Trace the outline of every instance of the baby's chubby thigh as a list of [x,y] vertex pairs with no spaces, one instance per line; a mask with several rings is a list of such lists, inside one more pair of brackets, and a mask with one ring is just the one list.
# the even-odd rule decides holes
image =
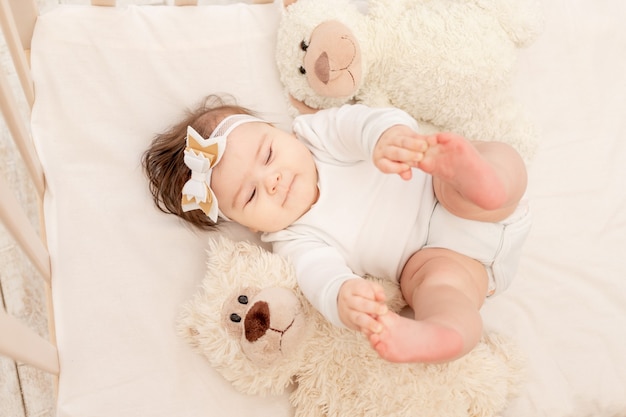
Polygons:
[[461,254],[450,249],[430,247],[418,250],[407,261],[400,275],[400,285],[404,299],[416,313],[416,319],[420,319],[418,312],[422,310],[429,298],[426,294],[442,289],[456,290],[457,294],[464,294],[478,310],[483,303],[488,290],[489,280],[488,272],[482,263],[465,255]]

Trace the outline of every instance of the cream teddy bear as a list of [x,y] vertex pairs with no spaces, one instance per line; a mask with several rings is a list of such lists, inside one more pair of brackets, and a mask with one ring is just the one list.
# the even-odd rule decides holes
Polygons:
[[[291,386],[290,400],[297,416],[446,416],[450,417],[493,416],[503,409],[521,380],[522,370],[519,354],[511,343],[496,335],[486,335],[476,348],[467,355],[453,362],[437,365],[390,363],[378,357],[365,338],[357,332],[332,326],[309,304],[297,288],[294,271],[290,263],[279,256],[247,242],[235,242],[220,236],[210,242],[206,276],[198,293],[184,306],[178,322],[179,333],[198,352],[239,391],[253,395],[280,394]],[[397,285],[389,281],[380,281],[387,289],[390,309],[399,311],[404,305]]]
[[538,0],[372,0],[364,6],[354,0],[275,0],[283,10],[277,34],[276,61],[281,81],[299,113],[336,106],[350,102],[360,102],[373,106],[393,106],[401,108],[423,123],[424,131],[449,130],[477,140],[500,140],[514,145],[527,160],[533,155],[537,140],[536,133],[514,98],[512,87],[512,78],[519,48],[532,42],[541,30],[543,20]]

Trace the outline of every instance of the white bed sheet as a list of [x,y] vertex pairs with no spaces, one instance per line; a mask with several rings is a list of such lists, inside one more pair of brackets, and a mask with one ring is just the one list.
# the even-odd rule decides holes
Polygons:
[[[174,321],[180,305],[190,297],[203,276],[206,233],[195,232],[153,208],[139,159],[152,137],[178,119],[184,108],[194,106],[207,93],[230,92],[244,105],[264,111],[266,117],[287,128],[289,120],[273,62],[273,35],[277,20],[274,6],[237,5],[192,8],[152,7],[107,8],[59,7],[43,15],[37,24],[31,55],[37,96],[32,118],[34,139],[46,172],[45,216],[53,271],[53,294],[61,368],[57,416],[290,416],[286,396],[263,399],[239,395],[174,334]],[[542,145],[530,169],[534,226],[524,251],[519,277],[506,293],[488,301],[483,310],[486,327],[513,336],[528,356],[529,381],[503,417],[549,416],[554,417],[588,416],[613,417],[626,415],[626,33],[626,4],[618,0],[546,0],[547,32],[521,56],[517,89],[542,131]]]
[[487,327],[514,336],[529,356],[529,383],[523,396],[511,404],[506,416],[626,416],[626,163],[626,59],[626,3],[617,0],[587,1],[550,0],[544,2],[547,20],[545,33],[534,45],[522,53],[517,84],[520,99],[525,102],[542,131],[541,148],[531,166],[530,177],[534,225],[526,245],[519,274],[508,292],[488,302],[483,311]]
[[264,116],[283,125],[288,119],[273,66],[273,39],[276,17],[273,6],[238,6],[93,8],[81,6],[58,7],[40,17],[32,47],[32,64],[37,94],[32,120],[34,134],[47,177],[48,192],[45,197],[45,213],[53,276],[53,295],[61,369],[57,417],[112,416],[205,416],[210,415],[289,416],[286,398],[255,399],[238,394],[198,356],[194,354],[175,335],[175,317],[182,303],[191,297],[204,273],[206,234],[192,232],[173,217],[158,212],[151,202],[140,162],[141,155],[155,134],[162,131],[209,93],[228,92],[240,98],[243,105],[264,110]]

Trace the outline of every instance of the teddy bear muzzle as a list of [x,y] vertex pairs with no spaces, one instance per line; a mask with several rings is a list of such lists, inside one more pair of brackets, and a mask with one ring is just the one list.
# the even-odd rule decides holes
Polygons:
[[310,43],[306,44],[306,49],[302,48],[305,52],[303,69],[310,86],[317,94],[327,97],[348,96],[354,94],[361,80],[361,53],[360,48],[349,28],[337,21],[329,21],[322,23],[316,27],[311,35]]
[[243,332],[241,342],[243,351],[249,359],[258,364],[269,365],[279,358],[289,354],[296,348],[304,326],[301,302],[290,289],[278,287],[273,287],[262,290],[249,301],[250,306],[243,317]]

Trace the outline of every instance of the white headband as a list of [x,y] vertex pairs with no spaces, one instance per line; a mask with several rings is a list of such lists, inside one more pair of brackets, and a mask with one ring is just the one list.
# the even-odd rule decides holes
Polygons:
[[208,139],[205,139],[189,125],[187,129],[186,147],[184,151],[184,163],[191,171],[191,177],[185,184],[182,190],[182,210],[185,212],[197,209],[202,210],[214,224],[219,216],[227,220],[229,219],[219,210],[217,198],[211,188],[211,177],[213,168],[221,159],[224,153],[228,136],[235,127],[251,122],[267,122],[246,114],[236,114],[225,117],[217,126]]

